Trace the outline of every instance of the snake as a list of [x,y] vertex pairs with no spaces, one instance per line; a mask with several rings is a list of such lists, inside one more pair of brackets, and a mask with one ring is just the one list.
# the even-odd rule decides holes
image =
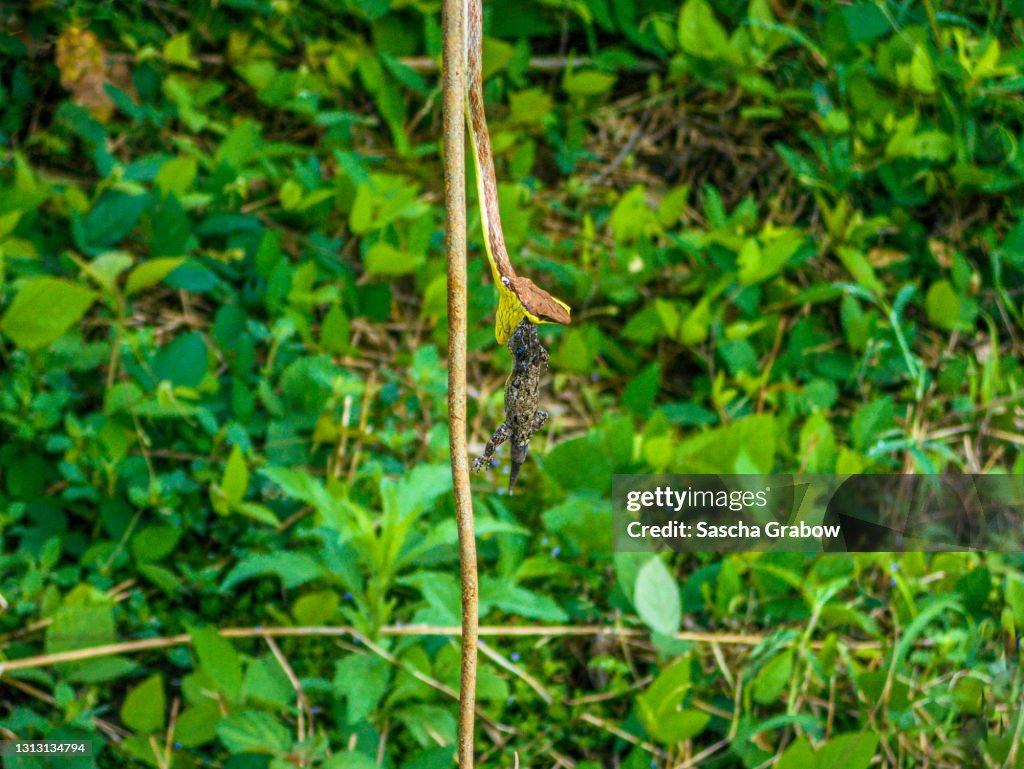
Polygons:
[[518,275],[509,258],[501,224],[495,168],[486,117],[483,92],[483,23],[482,0],[465,0],[466,46],[466,112],[468,132],[476,176],[484,248],[499,299],[495,322],[495,336],[499,344],[505,345],[515,329],[524,318],[535,324],[549,323],[570,324],[571,312],[569,305],[558,299],[526,277]]

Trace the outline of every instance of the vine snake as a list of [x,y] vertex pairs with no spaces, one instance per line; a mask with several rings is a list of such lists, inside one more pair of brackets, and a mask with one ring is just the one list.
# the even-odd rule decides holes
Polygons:
[[485,250],[499,298],[495,324],[495,337],[503,346],[524,317],[534,323],[570,323],[570,308],[566,303],[554,297],[528,278],[517,275],[509,258],[501,226],[495,170],[483,99],[482,49],[482,0],[466,0],[465,10],[466,30],[466,67],[467,81],[466,110],[468,130],[476,175]]

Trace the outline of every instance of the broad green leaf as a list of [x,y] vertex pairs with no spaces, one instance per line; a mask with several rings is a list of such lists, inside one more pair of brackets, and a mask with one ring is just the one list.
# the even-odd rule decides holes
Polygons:
[[38,349],[49,345],[58,339],[76,323],[87,311],[97,296],[95,292],[67,280],[49,277],[36,277],[24,281],[14,299],[0,320],[0,328],[16,346],[28,349]]
[[196,388],[206,376],[208,367],[206,342],[200,332],[189,332],[175,338],[158,352],[153,361],[152,368],[154,376],[160,381],[167,381],[176,387]]
[[[326,760],[320,769],[379,769],[377,762],[372,758],[363,753],[352,751],[344,751],[335,753]],[[444,765],[447,765],[447,760]]]
[[634,603],[641,618],[652,630],[663,635],[672,635],[679,631],[681,620],[681,607],[679,589],[677,582],[660,558],[652,558],[639,571],[635,586]]
[[236,445],[232,449],[221,480],[220,489],[229,503],[236,504],[241,502],[247,490],[249,481],[249,474],[244,455],[240,447]]
[[13,210],[0,215],[0,241],[2,241],[10,235],[16,228],[22,216],[22,211],[18,210]]
[[406,274],[413,272],[421,266],[425,256],[400,249],[383,242],[378,242],[369,248],[364,258],[364,265],[368,274],[376,276],[390,276]]
[[819,769],[818,761],[809,740],[805,737],[800,737],[792,742],[786,749],[776,765],[776,769]]
[[348,318],[340,306],[334,304],[323,319],[320,330],[320,344],[328,352],[335,354],[343,354],[349,351],[350,345],[350,326]]
[[941,328],[948,330],[955,330],[962,327],[961,318],[961,300],[949,280],[941,280],[932,284],[927,293],[925,303],[929,321]]
[[124,239],[135,229],[143,212],[150,206],[151,198],[149,194],[132,195],[114,190],[105,193],[100,199],[85,220],[83,227],[87,242],[80,244],[83,249],[98,250],[105,250],[115,245]]
[[151,676],[130,691],[126,697],[121,707],[120,712],[121,719],[128,728],[143,735],[161,731],[164,725],[166,702],[163,681],[161,675],[156,674]]
[[163,47],[163,56],[167,62],[195,70],[199,69],[199,63],[192,53],[191,41],[189,33],[185,32],[176,35],[168,40]]
[[817,766],[823,768],[828,767],[836,767],[836,769],[868,769],[876,755],[879,742],[878,733],[866,732],[847,733],[835,736],[817,751],[816,758]]
[[866,289],[876,296],[880,297],[885,295],[885,289],[876,276],[873,267],[861,251],[853,248],[842,246],[837,249],[837,254],[843,264],[860,286]]
[[314,557],[304,552],[295,552],[284,550],[280,550],[270,553],[249,552],[230,570],[220,588],[221,592],[229,590],[242,582],[258,577],[272,575],[281,579],[285,588],[294,588],[318,578],[323,572],[323,568]]
[[742,57],[729,40],[725,30],[715,16],[714,12],[707,0],[686,0],[681,9],[678,24],[678,42],[683,51],[695,57],[725,61],[735,64],[742,63]]
[[203,671],[215,684],[219,692],[231,702],[239,701],[242,689],[242,667],[240,658],[229,640],[221,636],[213,626],[192,628],[189,632],[194,650],[199,660],[199,665]]
[[566,68],[563,78],[563,88],[570,96],[596,96],[605,93],[611,89],[617,79],[615,75],[594,70],[573,71]]
[[158,561],[173,552],[179,541],[182,534],[181,529],[174,526],[156,525],[144,528],[133,536],[131,542],[131,550],[133,555],[138,562],[145,562]]
[[673,744],[692,738],[704,730],[710,720],[710,715],[699,710],[681,707],[691,688],[691,658],[687,655],[660,673],[654,682],[637,700],[638,710],[645,727],[652,737],[665,744]]
[[346,717],[349,724],[355,724],[367,718],[377,706],[388,690],[392,672],[390,665],[384,660],[371,654],[350,654],[337,664],[333,684],[335,692],[347,701]]
[[640,186],[635,186],[619,199],[612,212],[609,222],[613,237],[617,243],[628,244],[643,238],[655,235],[661,230],[661,226],[654,210],[648,205],[644,188]]
[[757,703],[765,705],[775,704],[785,688],[793,671],[794,653],[790,648],[778,654],[759,670],[753,681],[753,698]]
[[569,617],[553,598],[533,592],[515,584],[510,580],[486,580],[481,592],[486,591],[487,601],[503,611],[526,618],[552,622],[565,622]]
[[159,283],[184,262],[184,257],[165,257],[149,260],[138,265],[129,273],[125,288],[126,296],[132,296]]
[[1018,574],[1010,573],[1006,577],[1005,592],[1005,599],[1006,603],[1012,610],[1018,626],[1024,628],[1024,577]]
[[935,94],[937,89],[934,64],[924,45],[915,47],[910,66],[909,74],[910,84],[921,93],[929,95]]
[[334,616],[337,611],[341,601],[340,597],[335,591],[320,591],[301,596],[295,603],[292,609],[292,614],[298,623],[305,626],[315,626],[326,625]]
[[640,416],[649,414],[652,410],[658,394],[661,376],[661,364],[655,361],[644,368],[637,376],[632,379],[623,392],[622,399],[623,405],[635,414]]
[[221,717],[220,707],[216,700],[207,697],[201,699],[193,705],[184,709],[175,722],[174,739],[184,747],[195,747],[210,742],[217,737],[217,725]]
[[119,251],[102,253],[86,265],[86,271],[103,289],[109,292],[113,291],[118,277],[123,272],[132,266],[134,259],[131,254]]
[[115,642],[116,636],[112,606],[109,598],[90,586],[86,585],[79,585],[68,594],[61,605],[52,616],[52,620],[46,631],[46,653],[54,653],[94,646],[100,646]]
[[218,736],[228,750],[234,753],[260,753],[278,756],[289,750],[293,743],[290,729],[269,713],[253,710],[242,710],[229,715],[217,724],[216,731]]
[[154,181],[157,188],[165,194],[172,194],[180,198],[184,196],[191,189],[197,173],[198,163],[195,157],[186,155],[172,158],[163,163]]
[[272,704],[281,707],[288,707],[295,703],[295,692],[286,672],[282,667],[280,662],[271,654],[250,661],[246,669],[244,684],[247,701],[255,701]]

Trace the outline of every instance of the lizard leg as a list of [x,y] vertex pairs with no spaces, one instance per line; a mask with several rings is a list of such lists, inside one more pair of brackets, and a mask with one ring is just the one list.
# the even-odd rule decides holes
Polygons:
[[503,422],[498,428],[486,444],[484,454],[473,462],[473,468],[474,472],[479,472],[490,463],[497,448],[511,437],[511,429],[507,422]]
[[547,421],[549,417],[548,413],[546,411],[538,409],[534,417],[530,430],[531,434],[541,429]]

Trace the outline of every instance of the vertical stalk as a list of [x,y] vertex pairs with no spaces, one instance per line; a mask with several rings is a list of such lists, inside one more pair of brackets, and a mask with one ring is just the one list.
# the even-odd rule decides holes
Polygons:
[[458,729],[458,762],[461,769],[471,769],[474,765],[474,722],[478,634],[478,587],[477,558],[470,488],[468,450],[466,434],[467,383],[466,363],[467,312],[465,157],[466,40],[464,0],[444,0],[442,12],[443,44],[443,116],[446,225],[448,320],[448,398],[451,466],[459,541],[462,596],[462,650]]

